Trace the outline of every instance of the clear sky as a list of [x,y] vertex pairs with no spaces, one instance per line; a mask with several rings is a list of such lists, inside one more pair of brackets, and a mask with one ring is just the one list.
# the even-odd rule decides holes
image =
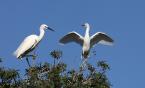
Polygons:
[[96,50],[96,55],[89,59],[90,64],[95,64],[96,61],[101,60],[106,60],[111,65],[111,69],[108,73],[109,79],[113,85],[113,88],[145,88],[145,53],[145,9],[144,0],[1,0],[0,3],[0,57],[4,58],[4,62],[3,65],[7,67],[19,69],[22,71],[27,67],[26,61],[24,60],[21,61],[16,59],[12,54],[22,41],[25,37],[33,33],[39,34],[39,27],[43,22],[53,28],[56,32],[47,31],[44,37],[37,50],[38,58],[35,62],[37,63],[42,62],[52,62],[48,53],[54,49],[59,49],[64,52],[62,61],[68,64],[69,68],[77,68],[81,62],[80,58],[81,52],[81,47],[75,43],[69,44],[62,46],[58,44],[58,40],[64,35],[69,32],[74,30],[83,35],[85,30],[80,25],[86,22],[90,23],[91,27],[91,34],[100,31],[105,32],[115,40],[114,46],[110,47],[111,46],[98,45],[92,50]]

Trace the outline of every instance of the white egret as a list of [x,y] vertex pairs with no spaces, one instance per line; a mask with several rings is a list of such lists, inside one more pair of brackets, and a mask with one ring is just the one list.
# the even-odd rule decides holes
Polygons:
[[[42,24],[40,27],[40,34],[38,35],[34,35],[34,34],[29,36],[24,39],[24,40],[17,49],[14,53],[14,54],[16,57],[17,58],[22,59],[22,58],[27,56],[31,51],[33,51],[42,39],[45,33],[45,30],[48,29],[52,31],[55,31],[49,27],[45,24]],[[27,61],[29,65],[30,66],[29,62],[28,62],[28,58],[26,58]]]
[[90,35],[89,30],[90,32],[90,25],[88,23],[84,23],[86,24],[82,25],[86,30],[85,35],[84,37],[79,34],[76,32],[71,32],[66,35],[65,36],[61,38],[59,42],[63,44],[66,44],[71,42],[75,42],[82,46],[82,55],[83,59],[87,59],[89,55],[90,50],[95,44],[99,43],[104,44],[108,44],[106,45],[111,44],[113,43],[113,39],[112,39],[104,33],[102,32],[98,32],[91,36]]

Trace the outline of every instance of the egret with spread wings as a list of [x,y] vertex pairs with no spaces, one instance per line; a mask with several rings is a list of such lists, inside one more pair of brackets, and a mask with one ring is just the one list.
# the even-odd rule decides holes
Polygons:
[[71,42],[75,42],[80,45],[82,46],[82,57],[85,59],[87,59],[89,55],[90,50],[95,44],[99,43],[109,45],[107,44],[111,44],[113,43],[113,39],[109,37],[109,36],[102,32],[98,32],[91,36],[90,35],[89,30],[90,32],[90,25],[88,23],[84,23],[86,24],[82,25],[86,30],[84,38],[83,36],[82,36],[76,32],[71,32],[66,35],[65,36],[61,38],[59,42],[63,44],[66,44]]

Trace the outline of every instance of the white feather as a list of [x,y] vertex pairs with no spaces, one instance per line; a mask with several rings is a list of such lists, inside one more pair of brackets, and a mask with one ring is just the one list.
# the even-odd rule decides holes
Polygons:
[[26,37],[23,42],[22,42],[18,48],[14,53],[14,54],[17,58],[26,51],[31,48],[35,46],[36,46],[37,43],[35,42],[38,41],[38,36],[36,35],[31,35],[27,37]]
[[102,40],[97,43],[105,45],[113,46],[113,43],[111,42],[109,42]]

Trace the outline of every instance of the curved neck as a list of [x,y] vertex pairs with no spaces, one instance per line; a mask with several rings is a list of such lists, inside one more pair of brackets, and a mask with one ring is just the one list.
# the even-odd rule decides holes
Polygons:
[[40,29],[39,40],[40,41],[43,37],[45,33],[46,32],[42,29]]

